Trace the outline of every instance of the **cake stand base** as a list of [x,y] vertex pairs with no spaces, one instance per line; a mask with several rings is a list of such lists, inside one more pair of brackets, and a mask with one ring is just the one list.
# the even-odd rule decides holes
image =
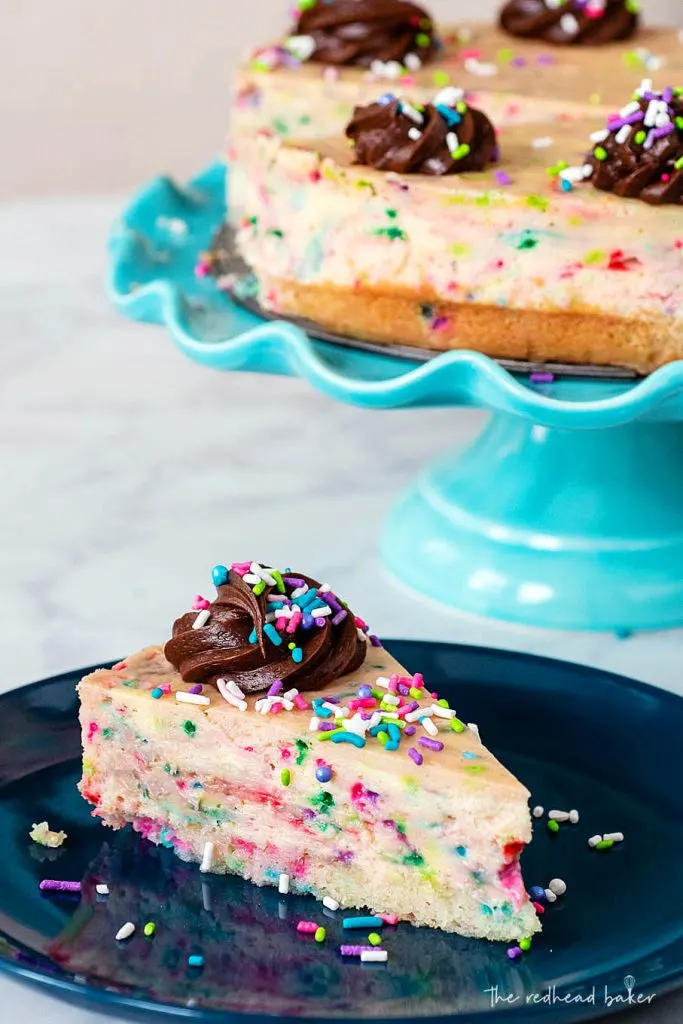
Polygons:
[[470,448],[443,457],[429,467],[396,505],[383,534],[382,555],[391,572],[416,592],[460,610],[541,627],[625,632],[683,625],[683,423],[634,423],[610,429],[562,430],[535,425],[520,417],[497,412]]

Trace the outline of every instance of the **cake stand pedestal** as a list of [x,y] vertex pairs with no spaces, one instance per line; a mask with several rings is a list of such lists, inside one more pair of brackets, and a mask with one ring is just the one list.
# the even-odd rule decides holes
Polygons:
[[683,625],[683,363],[670,364],[642,381],[562,381],[536,387],[476,352],[450,352],[424,363],[311,340],[297,326],[263,319],[240,308],[193,273],[198,254],[208,246],[213,231],[224,217],[224,167],[215,164],[184,189],[163,177],[151,183],[133,201],[112,234],[109,290],[115,304],[131,318],[165,324],[178,347],[188,356],[213,368],[299,375],[335,399],[377,409],[434,406],[478,406],[494,414],[483,432],[466,451],[451,452],[428,467],[392,510],[380,544],[385,564],[402,583],[442,605],[536,626],[623,632]]

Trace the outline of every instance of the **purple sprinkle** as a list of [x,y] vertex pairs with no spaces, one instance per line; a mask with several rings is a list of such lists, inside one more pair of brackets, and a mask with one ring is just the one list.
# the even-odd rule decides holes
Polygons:
[[372,696],[372,691],[370,686],[366,685],[361,685],[358,689],[357,694],[358,698],[368,698]]
[[495,173],[495,177],[499,184],[506,186],[510,185],[512,183],[512,179],[508,173],[502,170],[497,170]]
[[374,950],[375,947],[371,946],[353,945],[348,945],[344,944],[340,946],[340,952],[342,956],[348,956],[361,957],[362,952]]
[[403,683],[399,683],[397,687],[398,693],[403,696],[408,696],[410,687]]
[[372,634],[369,637],[371,645],[376,648],[382,648],[382,643],[376,635]]
[[430,328],[435,331],[441,330],[447,326],[450,322],[449,318],[444,316],[438,316],[430,323]]
[[203,685],[199,683],[194,685],[190,688],[189,693],[194,694],[201,694],[203,689]]
[[511,65],[515,67],[522,67],[526,65],[526,60],[522,57],[516,57],[511,61]]
[[283,576],[283,582],[290,586],[294,588],[298,588],[306,585],[306,581],[301,578],[290,576]]
[[408,724],[403,731],[404,736],[411,736],[415,734],[416,730],[416,726],[412,724]]
[[554,56],[550,54],[541,54],[537,56],[537,62],[540,64],[554,64],[555,60]]
[[332,619],[332,625],[337,626],[341,624],[347,616],[348,612],[344,609],[341,609]]
[[531,383],[551,383],[554,379],[554,375],[549,372],[535,371],[530,375],[530,379]]
[[644,115],[643,111],[639,110],[626,117],[618,117],[608,120],[608,131],[615,131],[624,126],[625,125],[631,125],[636,123],[643,119]]
[[372,714],[364,712],[361,712],[361,719],[364,720],[368,721],[372,718]]
[[439,751],[443,750],[444,746],[443,742],[431,738],[427,736],[421,736],[418,741],[420,745],[434,751]]
[[39,888],[43,891],[54,891],[77,892],[81,891],[81,881],[64,881],[47,879],[40,882]]
[[326,621],[325,617],[317,617],[314,621],[316,626],[320,628],[321,628],[326,625]]
[[673,89],[670,87],[666,87],[662,95],[663,101],[669,104],[673,97]]
[[408,752],[409,756],[415,764],[419,766],[423,764],[423,757],[417,749],[413,747],[411,747]]
[[326,702],[331,703],[337,705],[340,703],[340,698],[336,696],[326,696],[325,699]]
[[278,679],[273,682],[267,692],[267,696],[277,696],[282,692],[283,688],[283,681]]
[[336,729],[337,725],[333,723],[329,722],[320,722],[318,725],[318,731],[331,731]]
[[416,710],[420,707],[420,705],[418,701],[414,700],[408,705],[408,709],[407,713],[409,713]]
[[512,960],[516,959],[522,956],[522,951],[519,946],[515,946],[508,949],[506,954],[509,959]]
[[674,124],[670,122],[662,126],[654,129],[653,128],[652,133],[653,137],[658,138],[663,137],[669,134],[674,131]]
[[335,596],[328,592],[319,595],[322,599],[333,611],[338,612],[342,610],[342,607],[338,601]]

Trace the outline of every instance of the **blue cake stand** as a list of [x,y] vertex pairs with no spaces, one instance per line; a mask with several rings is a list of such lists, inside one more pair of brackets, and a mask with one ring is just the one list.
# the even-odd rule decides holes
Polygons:
[[256,371],[300,376],[329,397],[369,408],[472,406],[491,410],[489,425],[468,449],[453,451],[427,467],[392,509],[381,540],[382,555],[391,572],[412,589],[460,610],[543,627],[624,631],[683,625],[683,362],[670,364],[640,381],[560,381],[539,386],[506,371],[489,358],[469,351],[450,352],[423,363],[314,340],[293,324],[262,319],[235,304],[194,273],[195,262],[225,215],[223,166],[216,163],[183,188],[164,177],[151,182],[133,201],[112,233],[109,289],[115,305],[132,319],[165,324],[179,349],[191,358],[215,369]]

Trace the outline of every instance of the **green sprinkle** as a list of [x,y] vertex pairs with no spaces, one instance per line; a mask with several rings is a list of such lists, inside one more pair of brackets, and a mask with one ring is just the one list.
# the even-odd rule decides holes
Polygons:
[[297,6],[299,10],[304,11],[313,8],[316,4],[318,0],[298,0]]
[[134,679],[130,680],[123,680],[121,681],[124,686],[131,688],[137,688],[139,684],[137,680]]
[[422,866],[424,863],[424,858],[416,849],[402,858],[403,864],[414,866]]
[[[263,580],[256,584],[253,588],[253,593],[255,596],[259,596],[263,594],[266,588],[266,584]],[[278,229],[273,229],[268,233],[270,233],[280,238],[284,237],[284,233]]]
[[675,170],[681,170],[683,167],[683,157],[680,157],[679,159],[675,161],[674,166]]
[[310,801],[311,804],[318,809],[319,813],[328,815],[335,806],[335,802],[332,794],[328,791],[321,791],[314,796]]
[[376,236],[384,236],[392,240],[400,240],[404,241],[407,240],[407,233],[402,229],[396,226],[391,226],[389,227],[384,227],[373,230],[372,234]]
[[339,734],[344,731],[341,727],[333,730],[320,732],[317,736],[317,740],[320,742],[328,741],[334,736]]
[[281,573],[277,570],[272,570],[271,573],[272,577],[276,580],[277,588],[278,592],[282,594],[286,594],[286,589],[284,583]]
[[471,774],[478,774],[482,773],[486,770],[486,766],[481,764],[471,764],[466,766],[465,770]]
[[373,932],[368,935],[368,942],[373,946],[377,946],[381,945],[382,940],[380,934]]
[[520,939],[518,943],[519,947],[525,952],[529,951],[531,947],[532,941],[532,937],[525,937]]
[[450,75],[446,72],[442,70],[436,70],[433,74],[433,82],[435,86],[440,87],[444,87],[450,84]]
[[626,0],[625,6],[628,13],[637,14],[640,12],[640,5],[637,0]]
[[467,110],[467,104],[463,101],[459,101],[456,105],[456,110],[460,113],[465,113]]
[[596,146],[593,154],[597,160],[601,161],[601,162],[607,159],[607,153],[603,146]]
[[155,923],[150,921],[144,925],[143,932],[146,937],[152,937],[155,933],[156,927]]
[[645,142],[647,136],[645,132],[641,130],[636,133],[634,138],[637,144],[641,144]]
[[282,785],[286,787],[290,785],[291,779],[291,771],[287,768],[283,768],[280,776]]
[[423,695],[422,690],[414,687],[409,688],[409,695],[415,700],[420,700]]
[[450,723],[451,729],[457,733],[461,733],[464,732],[466,727],[464,723],[456,717],[451,719]]
[[195,723],[190,720],[186,720],[183,724],[183,728],[185,732],[188,736],[193,736],[196,732],[196,727]]
[[397,216],[397,211],[396,209],[388,208],[385,212],[388,218],[395,219]]
[[604,850],[611,849],[614,844],[614,840],[602,840],[596,844],[595,849],[598,850]]
[[358,178],[355,183],[357,188],[369,188],[373,195],[377,194],[374,184],[368,180]]
[[415,41],[416,45],[420,48],[425,48],[429,46],[431,41],[430,36],[425,33],[418,33],[415,37]]
[[549,832],[555,833],[559,832],[560,827],[558,822],[554,820],[549,820],[547,823],[547,828]]
[[600,263],[605,257],[604,251],[600,250],[591,250],[584,258],[584,262],[587,264],[593,264]]
[[383,730],[377,733],[377,738],[383,747],[385,746],[389,738],[388,733]]
[[506,63],[510,62],[513,58],[513,53],[512,49],[506,47],[499,50],[497,56],[497,60],[502,63]]
[[533,194],[526,197],[526,202],[528,206],[539,209],[543,212],[547,211],[548,204],[548,200],[540,196]]
[[556,164],[552,166],[547,168],[547,173],[551,176],[555,176],[559,175],[561,171],[566,170],[569,166],[567,162],[563,160],[559,160]]
[[452,159],[457,162],[465,157],[470,154],[471,148],[467,143],[461,143],[454,152],[451,153]]
[[297,750],[297,756],[295,762],[297,766],[300,766],[305,760],[308,755],[309,749],[308,744],[306,741],[296,738],[295,743]]
[[111,728],[104,728],[102,731],[102,736],[106,739],[110,738],[113,733],[113,729]]
[[449,709],[449,702],[445,699],[441,699],[437,700],[436,704],[440,707],[447,709]]
[[527,229],[523,234],[523,236],[516,247],[519,250],[534,249],[538,243],[538,239],[530,232]]
[[316,930],[314,934],[314,939],[317,943],[321,943],[325,941],[326,935],[326,930],[324,926],[319,926]]
[[674,121],[675,125],[678,130],[683,130],[683,117],[679,116],[677,116]]

